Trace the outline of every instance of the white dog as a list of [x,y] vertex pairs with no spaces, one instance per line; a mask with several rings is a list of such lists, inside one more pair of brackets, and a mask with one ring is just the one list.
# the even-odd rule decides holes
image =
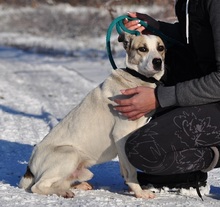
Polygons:
[[54,127],[51,131],[34,149],[27,168],[27,171],[21,180],[19,186],[34,193],[49,195],[54,194],[65,197],[70,198],[74,196],[73,192],[70,190],[71,184],[77,181],[86,181],[92,178],[93,174],[87,169],[93,165],[109,161],[118,155],[119,159],[121,172],[127,184],[138,198],[154,198],[154,193],[142,189],[137,181],[136,170],[129,162],[125,153],[124,147],[128,134],[142,126],[146,123],[147,116],[134,121],[130,121],[124,117],[114,109],[115,103],[114,98],[127,98],[120,94],[121,89],[133,88],[139,86],[144,86],[155,87],[155,83],[149,83],[132,75],[127,71],[136,71],[146,77],[153,77],[158,81],[164,73],[165,46],[159,37],[151,35],[147,35],[135,36],[126,34],[118,41],[123,41],[124,47],[126,51],[126,66],[131,70],[118,69],[114,70],[110,76],[101,84],[90,92],[79,105],[72,110],[61,122]]

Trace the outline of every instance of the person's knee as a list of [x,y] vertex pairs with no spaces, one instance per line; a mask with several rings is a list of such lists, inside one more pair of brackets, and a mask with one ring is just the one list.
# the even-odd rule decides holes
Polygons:
[[152,152],[151,147],[146,144],[139,142],[141,143],[136,143],[127,141],[125,144],[125,151],[128,161],[136,168],[143,171],[147,172],[151,172],[154,173],[152,171],[156,170],[156,171],[163,166],[163,158],[162,154],[158,154],[158,156],[154,156],[156,155]]

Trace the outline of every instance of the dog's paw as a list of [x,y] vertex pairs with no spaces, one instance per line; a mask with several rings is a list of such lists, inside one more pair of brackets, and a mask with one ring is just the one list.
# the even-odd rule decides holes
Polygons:
[[93,186],[86,182],[81,182],[83,183],[76,184],[72,184],[71,187],[75,189],[84,190],[92,190],[93,188]]
[[58,194],[58,195],[63,197],[66,198],[72,198],[76,195],[70,190],[65,190],[67,191],[63,191],[59,193]]
[[155,194],[152,192],[148,190],[143,190],[141,191],[136,194],[135,193],[136,198],[151,199],[155,198]]

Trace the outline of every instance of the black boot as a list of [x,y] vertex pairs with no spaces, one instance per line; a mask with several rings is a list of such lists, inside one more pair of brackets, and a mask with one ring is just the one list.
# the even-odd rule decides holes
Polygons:
[[190,187],[195,188],[200,198],[202,199],[201,192],[200,194],[199,187],[206,186],[207,182],[207,173],[205,173],[200,171],[196,171],[194,172],[180,174],[164,175],[152,175],[141,172],[137,172],[137,177],[138,181],[141,186],[148,186],[146,185],[151,184],[156,188],[160,188],[167,187],[171,189],[174,188],[179,189],[183,188],[185,189],[189,189]]
[[[219,168],[220,166],[220,160],[219,156],[220,152],[220,146],[218,146],[216,147],[218,151],[218,160],[216,166],[213,168]],[[213,153],[217,154],[216,152]]]

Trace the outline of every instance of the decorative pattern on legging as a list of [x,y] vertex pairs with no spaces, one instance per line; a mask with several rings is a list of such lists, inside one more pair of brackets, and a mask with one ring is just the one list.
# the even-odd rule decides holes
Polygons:
[[133,133],[128,139],[125,146],[125,151],[130,162],[137,168],[149,174],[161,175],[183,173],[201,170],[208,168],[213,159],[214,155],[210,147],[213,146],[220,146],[220,103],[215,103],[194,107],[181,107],[170,111],[154,119]]

